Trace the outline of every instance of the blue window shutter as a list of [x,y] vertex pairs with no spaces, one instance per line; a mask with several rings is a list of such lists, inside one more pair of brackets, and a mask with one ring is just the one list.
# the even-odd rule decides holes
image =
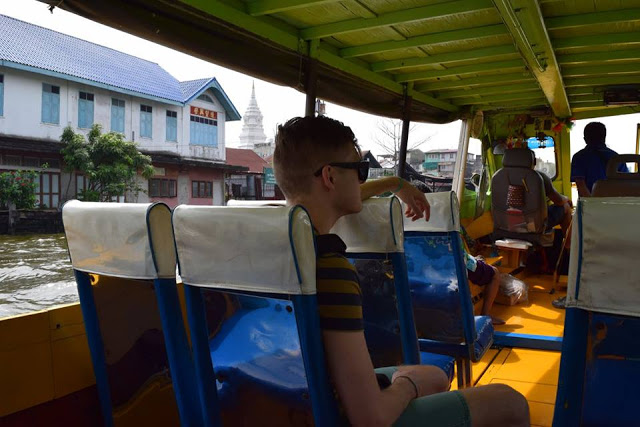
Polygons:
[[43,88],[42,96],[41,117],[41,122],[46,123],[50,122],[49,117],[49,110],[50,112],[49,103],[49,93],[45,92]]
[[124,105],[119,104],[124,102],[113,98],[111,108],[111,131],[115,132],[124,133],[124,109],[125,111]]
[[87,127],[91,127],[93,125],[94,111],[94,102],[92,101],[87,101]]
[[50,96],[50,100],[51,112],[50,116],[51,120],[51,123],[59,124],[59,116],[60,100],[60,96],[59,94],[51,93]]
[[79,99],[78,108],[78,127],[81,128],[85,128],[86,126],[85,120],[86,116],[86,101],[81,99]]
[[141,132],[141,137],[146,137],[151,138],[152,136],[152,119],[151,114],[153,113],[145,112],[141,112],[140,122]]
[[4,83],[2,82],[0,82],[0,116],[3,116],[3,110],[4,92]]
[[169,141],[177,141],[177,117],[171,117],[167,116],[166,119],[166,140]]
[[211,127],[212,135],[212,145],[215,147],[219,146],[218,145],[218,130],[217,126],[213,125],[209,127]]

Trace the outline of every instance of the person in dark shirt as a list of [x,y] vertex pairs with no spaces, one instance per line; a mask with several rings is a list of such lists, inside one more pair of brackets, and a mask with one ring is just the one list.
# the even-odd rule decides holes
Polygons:
[[414,220],[429,217],[429,206],[424,194],[399,177],[388,177],[367,183],[368,163],[362,162],[360,150],[353,132],[340,122],[326,117],[293,118],[278,128],[274,156],[274,170],[277,181],[289,204],[300,204],[308,210],[315,230],[317,246],[316,265],[316,287],[326,360],[331,379],[349,423],[358,426],[404,426],[427,425],[436,427],[491,426],[529,426],[528,403],[522,395],[506,385],[496,384],[448,392],[449,383],[443,371],[433,366],[401,366],[387,369],[390,384],[383,389],[379,383],[368,351],[363,329],[361,288],[355,270],[345,257],[346,246],[338,236],[329,231],[340,217],[362,210],[362,200],[390,191],[398,196],[407,206],[405,214]]
[[[575,154],[572,159],[571,166],[571,181],[576,183],[578,193],[580,197],[590,197],[594,183],[599,180],[606,178],[606,169],[608,160],[617,154],[615,151],[607,147],[605,143],[606,137],[606,129],[605,125],[599,122],[591,122],[584,128],[584,138],[586,143],[586,147]],[[623,164],[619,166],[618,171],[628,173],[627,165]]]

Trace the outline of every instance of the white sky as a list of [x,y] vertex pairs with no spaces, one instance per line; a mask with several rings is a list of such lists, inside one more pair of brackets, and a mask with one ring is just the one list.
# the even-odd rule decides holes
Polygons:
[[[268,138],[273,138],[277,124],[304,113],[304,95],[290,88],[278,86],[201,60],[182,53],[57,9],[51,15],[46,4],[31,0],[0,0],[0,13],[9,16],[118,50],[157,63],[181,81],[215,76],[240,113],[244,114],[250,98],[251,83],[255,81],[257,101],[264,117],[263,124]],[[327,115],[340,120],[352,128],[362,147],[380,155],[384,152],[373,141],[378,134],[376,127],[381,118],[327,103]],[[635,150],[636,124],[640,122],[640,114],[598,119],[608,127],[607,144],[620,153],[630,153]],[[432,134],[430,141],[418,147],[424,151],[437,148],[457,148],[460,122],[444,125],[417,124],[410,136],[409,147],[412,140],[420,140]],[[237,146],[241,127],[241,121],[227,122],[226,144],[232,147]],[[584,147],[582,132],[588,121],[577,122],[572,133],[573,141],[571,154]],[[480,143],[470,144],[470,152],[480,154]]]

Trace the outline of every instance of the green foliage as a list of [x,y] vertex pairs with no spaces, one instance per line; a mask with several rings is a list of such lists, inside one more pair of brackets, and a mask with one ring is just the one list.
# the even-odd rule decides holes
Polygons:
[[123,134],[112,132],[102,134],[100,125],[95,124],[88,135],[87,141],[82,134],[76,134],[70,126],[64,129],[61,139],[65,147],[61,150],[68,173],[78,169],[90,180],[89,188],[81,194],[82,200],[101,201],[110,201],[129,192],[136,194],[144,189],[137,184],[136,177],[139,172],[146,180],[153,175],[154,170],[151,164],[151,158],[139,152],[136,143],[124,140]]
[[35,207],[36,201],[35,190],[36,192],[36,180],[39,179],[39,172],[20,170],[0,173],[0,206],[8,205],[11,202],[15,203],[17,209],[31,209]]

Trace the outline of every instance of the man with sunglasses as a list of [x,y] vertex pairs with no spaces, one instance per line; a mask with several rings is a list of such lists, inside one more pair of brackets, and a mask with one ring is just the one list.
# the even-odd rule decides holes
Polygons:
[[359,426],[406,426],[425,425],[441,427],[456,426],[515,426],[528,425],[528,406],[524,397],[508,386],[497,384],[447,393],[449,382],[443,371],[433,366],[401,366],[376,375],[367,348],[363,327],[361,292],[356,271],[345,257],[346,246],[336,234],[328,234],[336,221],[344,215],[360,212],[364,199],[387,192],[395,193],[407,206],[405,214],[415,220],[422,218],[429,219],[429,205],[423,193],[400,178],[392,177],[366,182],[369,165],[361,160],[361,152],[353,132],[340,122],[326,117],[293,118],[278,128],[274,158],[274,170],[277,182],[290,204],[300,204],[306,208],[312,220],[317,243],[316,280],[319,313],[327,364],[346,422]]

